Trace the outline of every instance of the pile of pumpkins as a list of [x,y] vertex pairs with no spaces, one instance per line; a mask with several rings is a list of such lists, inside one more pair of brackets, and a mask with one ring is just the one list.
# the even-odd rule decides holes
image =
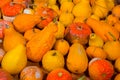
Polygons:
[[111,0],[0,0],[0,58],[0,79],[3,80],[120,80],[120,22],[120,8],[119,1]]

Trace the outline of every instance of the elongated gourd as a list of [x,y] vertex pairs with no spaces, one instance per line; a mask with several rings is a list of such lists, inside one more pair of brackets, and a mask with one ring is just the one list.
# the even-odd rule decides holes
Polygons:
[[49,26],[47,26],[42,30],[40,32],[36,33],[37,34],[33,36],[31,40],[29,40],[26,46],[27,48],[27,55],[28,59],[32,61],[37,62],[41,61],[42,58],[44,54],[52,48],[56,40],[56,38],[54,34],[57,30],[57,27],[55,23],[52,22],[47,25]]
[[113,40],[118,40],[119,36],[119,33],[115,28],[108,24],[104,22],[99,21],[92,18],[88,18],[86,22],[93,30],[93,32],[94,32],[101,37],[104,41]]

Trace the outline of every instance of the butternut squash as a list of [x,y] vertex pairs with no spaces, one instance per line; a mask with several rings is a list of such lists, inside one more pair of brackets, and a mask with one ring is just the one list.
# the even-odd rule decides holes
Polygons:
[[42,60],[41,59],[46,52],[50,50],[53,46],[56,40],[55,34],[53,34],[57,31],[57,27],[55,23],[52,22],[48,24],[44,29],[37,33],[35,33],[37,34],[33,36],[32,39],[29,40],[26,46],[27,48],[27,55],[28,59],[34,62],[38,62]]
[[113,40],[118,40],[119,36],[119,33],[115,28],[108,24],[104,22],[102,22],[92,18],[88,18],[86,22],[93,30],[93,32],[94,32],[101,37],[104,41]]

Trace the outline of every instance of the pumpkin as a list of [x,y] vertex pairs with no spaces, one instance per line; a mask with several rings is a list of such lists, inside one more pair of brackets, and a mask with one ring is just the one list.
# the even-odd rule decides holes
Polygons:
[[92,80],[110,80],[114,73],[114,69],[112,63],[111,63],[107,60],[99,58],[93,58],[89,63],[88,70],[90,77]]
[[48,24],[44,29],[37,33],[35,33],[37,34],[33,36],[31,40],[30,39],[26,45],[27,51],[26,55],[27,54],[28,59],[34,62],[38,62],[41,61],[42,58],[45,53],[51,49],[52,49],[53,46],[56,40],[55,35],[56,30],[57,32],[57,25],[54,23],[52,22]]
[[65,31],[65,38],[71,43],[79,42],[80,43],[84,45],[87,44],[88,40],[88,38],[91,32],[91,28],[85,23],[77,22],[78,23],[73,23],[68,26],[67,27]]
[[13,76],[5,70],[1,68],[0,69],[0,80],[13,80]]
[[72,80],[72,75],[69,73],[71,72],[69,72],[65,69],[62,68],[58,68],[53,70],[47,75],[47,79],[45,80]]
[[23,6],[20,4],[18,4],[10,2],[10,3],[5,4],[1,9],[3,15],[3,19],[9,21],[13,22],[12,21],[14,20],[15,16],[21,13],[22,13],[23,9]]
[[6,4],[12,1],[13,0],[0,0],[0,8]]
[[56,18],[57,18],[57,12],[56,12],[52,9],[47,7],[43,7],[39,9],[40,10],[35,13],[36,14],[40,15],[40,18],[41,20],[39,24],[37,24],[37,27],[42,28],[43,28],[49,24],[50,22]]
[[43,80],[43,72],[41,68],[37,66],[26,66],[20,73],[20,80]]

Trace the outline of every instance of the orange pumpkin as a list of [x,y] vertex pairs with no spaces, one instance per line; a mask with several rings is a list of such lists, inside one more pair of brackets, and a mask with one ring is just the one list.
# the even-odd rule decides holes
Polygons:
[[107,60],[99,58],[93,58],[89,63],[88,69],[89,75],[92,80],[110,80],[114,73],[114,69],[112,64]]
[[56,12],[52,9],[47,7],[43,7],[41,8],[37,11],[36,12],[35,14],[42,16],[40,17],[41,21],[40,22],[37,26],[40,28],[44,28],[46,26],[53,20],[55,19],[53,18],[56,18],[58,16]]
[[21,13],[22,13],[23,9],[23,6],[20,4],[15,4],[11,2],[6,4],[1,8],[1,10],[3,15],[3,19],[9,21],[13,22],[12,21],[14,20],[15,16]]
[[88,42],[88,38],[91,32],[91,30],[89,26],[87,24],[79,22],[75,22],[77,23],[73,23],[68,26],[65,31],[65,38],[71,43],[78,42],[82,44],[86,44]]
[[14,16],[21,13],[23,9],[23,6],[20,4],[15,4],[11,2],[12,3],[9,3],[5,5],[1,8],[3,15],[10,16]]
[[11,2],[13,0],[0,0],[0,8],[6,4],[7,3]]
[[46,80],[72,80],[72,75],[70,74],[71,73],[66,70],[61,68],[57,68],[57,69],[52,70],[48,75]]

